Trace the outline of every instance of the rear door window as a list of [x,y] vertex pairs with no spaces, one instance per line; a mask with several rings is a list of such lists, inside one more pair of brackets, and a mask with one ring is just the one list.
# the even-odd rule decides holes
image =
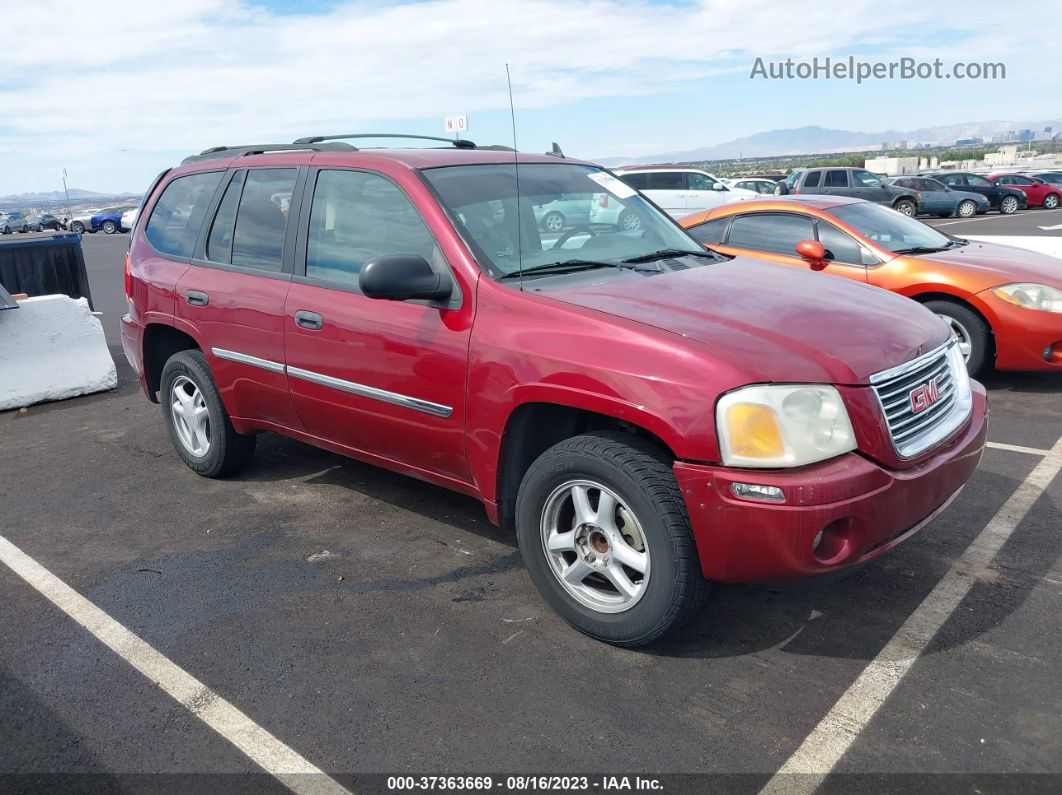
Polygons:
[[619,175],[619,179],[631,187],[637,190],[644,190],[649,188],[649,175],[645,173],[628,173]]
[[819,187],[822,175],[822,171],[812,171],[807,174],[803,186],[805,188]]
[[649,175],[649,189],[654,190],[686,190],[685,172],[669,171],[666,172],[651,172]]
[[214,219],[208,239],[206,250],[206,259],[221,263],[231,263],[231,257],[233,236],[237,207],[241,196],[246,172],[241,170],[235,173],[226,190]]
[[729,246],[796,257],[795,246],[802,241],[816,239],[811,219],[793,214],[774,213],[740,215],[733,220],[727,244]]
[[298,173],[295,168],[269,168],[248,170],[239,204],[232,240],[231,265],[278,272],[283,270],[283,253],[288,211]]
[[192,255],[199,233],[214,195],[224,175],[223,170],[189,174],[175,179],[168,184],[154,206],[144,234],[155,250],[164,255],[186,258]]
[[830,187],[843,188],[848,187],[848,172],[844,170],[831,170],[826,173],[825,187]]

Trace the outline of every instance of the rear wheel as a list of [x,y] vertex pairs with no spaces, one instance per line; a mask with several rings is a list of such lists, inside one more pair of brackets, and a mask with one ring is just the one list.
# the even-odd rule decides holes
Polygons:
[[531,465],[520,486],[516,509],[518,540],[529,574],[546,601],[576,629],[599,640],[628,648],[647,644],[676,629],[697,612],[706,597],[708,585],[702,576],[683,500],[669,462],[658,448],[623,431],[591,433],[566,440],[547,450]]
[[968,371],[972,375],[976,375],[985,369],[991,358],[992,337],[988,326],[977,314],[962,305],[948,301],[927,301],[925,306],[946,322],[958,341],[959,348],[966,362]]
[[1000,213],[1006,215],[1012,214],[1017,211],[1019,202],[1015,196],[1006,196],[1001,200],[1000,207]]
[[893,204],[893,209],[902,214],[911,217],[915,215],[917,211],[917,207],[913,201],[906,199],[902,199]]
[[1043,207],[1046,209],[1056,209],[1059,205],[1059,194],[1048,194],[1043,201]]
[[975,202],[971,200],[963,200],[958,205],[956,213],[960,217],[966,218],[974,216],[977,211],[977,206]]
[[164,420],[172,443],[185,464],[199,475],[214,478],[228,474],[244,466],[252,458],[257,437],[238,434],[234,429],[222,402],[203,353],[198,350],[186,350],[173,355],[164,366],[161,378],[160,399]]
[[83,223],[79,221],[73,221],[70,226],[71,231],[81,234],[85,233],[85,228]]

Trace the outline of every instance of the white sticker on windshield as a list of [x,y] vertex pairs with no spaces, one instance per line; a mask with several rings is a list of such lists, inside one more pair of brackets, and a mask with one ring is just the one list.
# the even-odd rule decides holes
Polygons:
[[586,175],[592,180],[620,199],[628,198],[635,195],[636,191],[628,185],[610,174],[603,172],[596,172]]

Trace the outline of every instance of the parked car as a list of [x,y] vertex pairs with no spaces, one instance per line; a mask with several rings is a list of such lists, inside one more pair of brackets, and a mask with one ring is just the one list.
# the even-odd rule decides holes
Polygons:
[[801,195],[816,194],[856,198],[874,202],[891,208],[905,215],[913,216],[917,211],[917,199],[912,189],[884,184],[883,180],[865,169],[849,167],[830,167],[826,168],[809,168],[795,170],[785,181],[778,183],[775,193],[779,195]]
[[901,188],[907,191],[913,191],[917,204],[917,213],[922,214],[931,214],[943,217],[957,216],[966,218],[987,212],[990,206],[987,198],[981,194],[953,189],[930,177],[902,176],[885,179],[885,184]]
[[125,206],[102,209],[91,217],[87,229],[91,232],[102,231],[106,234],[114,234],[121,231],[128,231],[128,227],[123,227],[121,219],[123,214],[128,211],[136,209],[135,207]]
[[672,216],[677,218],[690,213],[756,197],[756,193],[749,190],[730,188],[721,180],[708,172],[699,169],[657,166],[619,168],[613,171],[622,181],[641,192]]
[[775,194],[778,181],[760,177],[762,178],[737,178],[724,180],[725,184],[732,189],[739,189],[751,191],[761,197]]
[[571,226],[588,224],[590,220],[591,197],[562,197],[558,198],[546,197],[548,201],[541,203],[532,198],[532,205],[536,223],[544,230],[550,232],[559,232]]
[[91,210],[75,211],[72,216],[68,224],[68,228],[73,232],[82,234],[88,231],[92,232],[91,225],[91,219],[102,210],[97,209]]
[[26,216],[26,222],[31,231],[41,232],[47,229],[58,231],[64,228],[61,221],[55,216],[51,214],[46,213]]
[[1039,172],[1025,172],[1025,175],[1038,179],[1048,184],[1056,186],[1062,187],[1062,172],[1056,171],[1041,171]]
[[983,194],[989,201],[990,209],[997,210],[1002,214],[1010,214],[1027,207],[1027,196],[1016,188],[1001,186],[981,175],[959,171],[922,171],[919,175],[933,178],[944,184],[957,190]]
[[30,228],[27,219],[21,212],[14,211],[0,214],[0,234],[12,234],[16,232],[23,233],[28,232]]
[[[249,463],[259,431],[273,431],[477,497],[493,522],[513,527],[532,580],[550,605],[578,630],[609,643],[633,647],[659,638],[698,611],[709,581],[768,581],[831,572],[875,558],[912,535],[946,506],[976,468],[986,434],[985,391],[969,378],[948,328],[921,305],[887,292],[747,259],[731,260],[704,250],[654,205],[606,170],[577,160],[483,149],[354,149],[337,140],[310,137],[286,148],[239,147],[211,149],[164,173],[147,193],[126,260],[123,348],[148,397],[163,404],[162,418],[178,455],[195,473],[215,478]],[[642,220],[638,235],[608,226],[544,241],[522,196],[589,199],[602,192]],[[297,211],[286,214],[268,197],[286,192]]]
[[134,227],[138,213],[139,207],[127,209],[122,215],[120,221],[120,226],[123,231],[130,231]]
[[973,375],[993,365],[1001,370],[1062,371],[1062,268],[1057,258],[1023,249],[955,238],[914,219],[904,218],[868,202],[838,197],[789,197],[725,208],[683,219],[681,224],[711,250],[729,255],[758,257],[802,270],[827,273],[890,290],[920,302],[947,322]]
[[988,179],[999,185],[1018,189],[1026,195],[1028,207],[1042,207],[1046,209],[1054,209],[1058,208],[1062,199],[1062,189],[1036,178],[1018,174],[989,174]]

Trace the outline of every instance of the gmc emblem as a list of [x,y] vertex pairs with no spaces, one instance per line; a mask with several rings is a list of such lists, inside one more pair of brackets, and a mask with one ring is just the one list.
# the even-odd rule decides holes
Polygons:
[[919,413],[936,403],[940,398],[938,386],[939,375],[926,383],[912,390],[909,394],[911,412],[915,414]]

